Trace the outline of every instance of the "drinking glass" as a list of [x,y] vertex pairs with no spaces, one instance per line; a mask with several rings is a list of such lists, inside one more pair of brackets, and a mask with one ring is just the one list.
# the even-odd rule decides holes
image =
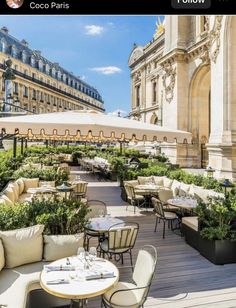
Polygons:
[[96,259],[97,255],[97,251],[96,247],[90,247],[89,252],[89,258],[91,263],[93,263]]
[[80,261],[83,261],[85,257],[85,249],[83,247],[79,247],[77,251],[77,256]]

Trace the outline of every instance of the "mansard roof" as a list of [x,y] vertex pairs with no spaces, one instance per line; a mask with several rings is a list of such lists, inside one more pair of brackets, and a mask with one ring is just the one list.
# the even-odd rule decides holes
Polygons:
[[12,36],[8,33],[8,28],[4,27],[0,29],[0,42],[4,42],[5,43],[7,48],[6,51],[7,54],[11,55],[12,49],[16,48],[17,52],[17,53],[14,57],[19,60],[22,61],[22,54],[26,54],[26,60],[23,62],[31,66],[31,59],[34,58],[36,62],[41,60],[44,65],[49,65],[50,69],[54,69],[62,74],[64,74],[71,79],[92,91],[97,94],[102,103],[102,101],[101,97],[97,89],[88,84],[72,73],[61,67],[58,63],[52,62],[43,56],[42,57],[41,51],[37,50],[32,50],[32,49],[28,47],[28,43],[24,39],[21,41],[16,38]]

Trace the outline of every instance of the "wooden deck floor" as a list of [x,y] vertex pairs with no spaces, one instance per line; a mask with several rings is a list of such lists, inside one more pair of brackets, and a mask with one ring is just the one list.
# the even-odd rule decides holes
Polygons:
[[[186,244],[183,238],[169,230],[166,233],[166,238],[162,240],[162,227],[159,223],[157,233],[153,233],[155,218],[152,212],[139,212],[134,216],[131,206],[126,212],[126,203],[120,199],[120,189],[116,183],[102,182],[93,181],[89,183],[88,193],[89,199],[98,199],[106,202],[110,213],[127,221],[134,221],[139,223],[140,229],[136,245],[133,251],[134,261],[136,258],[139,248],[146,244],[153,244],[158,250],[158,264],[157,269],[149,296],[145,306],[150,308],[159,307],[168,308],[199,307],[236,307],[236,264],[220,266],[213,265],[203,257],[195,250]],[[100,298],[90,301],[88,307],[100,308]],[[121,270],[121,280],[127,279],[132,275],[125,270]],[[128,258],[124,265],[129,265]],[[89,174],[85,178],[89,181]]]

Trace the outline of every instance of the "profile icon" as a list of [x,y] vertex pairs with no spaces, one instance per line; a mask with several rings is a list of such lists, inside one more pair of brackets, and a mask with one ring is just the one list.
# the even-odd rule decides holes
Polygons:
[[11,8],[16,9],[21,7],[24,1],[25,0],[6,0],[7,5]]

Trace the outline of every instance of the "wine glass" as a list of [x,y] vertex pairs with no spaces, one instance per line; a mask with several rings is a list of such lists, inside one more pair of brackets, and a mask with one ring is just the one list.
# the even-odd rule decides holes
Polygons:
[[77,256],[80,261],[82,261],[84,259],[85,255],[85,249],[83,247],[79,247],[77,251]]
[[93,263],[96,259],[97,255],[97,251],[96,247],[90,247],[89,252],[89,258],[91,263]]
[[103,217],[104,217],[104,212],[101,208],[98,212],[100,218]]

